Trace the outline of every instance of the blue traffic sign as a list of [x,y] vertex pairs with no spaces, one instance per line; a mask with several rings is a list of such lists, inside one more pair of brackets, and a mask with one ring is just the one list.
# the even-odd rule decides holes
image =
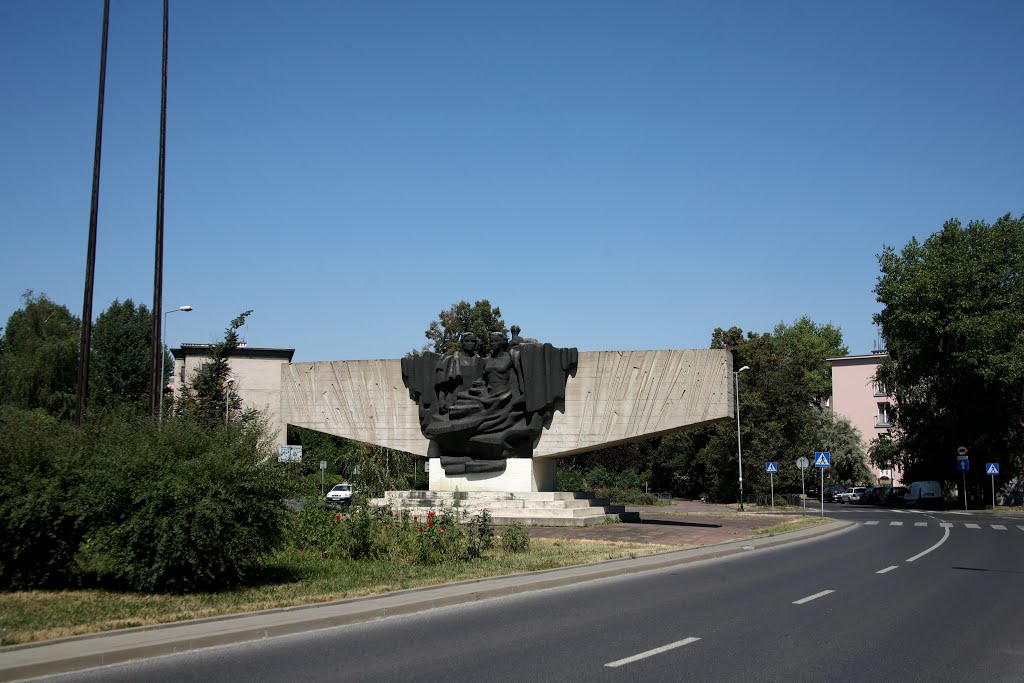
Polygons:
[[778,462],[766,462],[766,473],[773,474],[778,472]]
[[816,468],[822,468],[822,469],[830,467],[830,459],[831,455],[829,451],[825,451],[823,452],[815,452],[815,459],[814,463]]
[[957,467],[958,471],[964,471],[964,472],[969,470],[969,460],[964,459],[957,461]]
[[991,475],[999,475],[999,463],[986,463],[986,474]]

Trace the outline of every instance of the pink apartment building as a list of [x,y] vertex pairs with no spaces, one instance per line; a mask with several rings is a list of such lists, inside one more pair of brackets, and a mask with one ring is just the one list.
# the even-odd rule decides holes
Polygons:
[[[886,387],[879,385],[875,379],[877,368],[888,355],[883,349],[866,355],[856,355],[827,358],[832,365],[832,391],[831,406],[834,412],[849,419],[861,434],[862,444],[866,451],[872,440],[882,434],[888,434],[891,399]],[[882,470],[869,465],[880,485],[900,484],[900,471]],[[892,481],[894,473],[896,481]]]

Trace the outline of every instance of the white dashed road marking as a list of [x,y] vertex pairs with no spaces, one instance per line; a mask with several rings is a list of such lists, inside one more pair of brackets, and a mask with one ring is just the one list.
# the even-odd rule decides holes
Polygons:
[[820,592],[795,601],[791,604],[801,605],[811,601],[835,592],[834,590],[830,589]]
[[1007,530],[1005,526],[1004,525],[996,524],[990,524],[991,528],[997,530]]
[[884,574],[889,572],[898,568],[897,566],[890,566],[876,572],[878,574]]
[[700,638],[694,637],[688,637],[688,638],[640,653],[636,655],[607,663],[603,666],[614,668],[665,652],[700,640]]
[[963,525],[967,528],[974,529],[980,529],[980,525],[973,523],[966,523]]
[[948,522],[941,522],[939,526],[947,529],[953,526],[953,524]]
[[915,522],[914,525],[916,527],[927,527],[928,523],[926,522]]
[[892,521],[888,524],[891,526],[902,526],[904,522],[900,521]]
[[878,521],[869,521],[865,522],[865,525],[877,525],[878,523]]

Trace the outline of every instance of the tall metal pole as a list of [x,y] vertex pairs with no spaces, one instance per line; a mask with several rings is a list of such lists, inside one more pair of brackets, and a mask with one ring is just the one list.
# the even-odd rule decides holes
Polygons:
[[75,420],[76,425],[81,426],[85,414],[88,388],[92,322],[92,312],[96,250],[103,122],[106,65],[110,0],[104,0],[104,10],[102,27],[101,50],[94,160],[86,271],[83,302],[82,322],[79,355]]
[[166,143],[167,68],[168,54],[169,0],[163,0],[163,38],[161,100],[159,144],[156,232],[154,277],[153,320],[151,335],[152,344],[150,368],[151,373],[150,390],[150,415],[154,416],[158,414],[162,389],[162,376],[161,363],[163,354],[161,318],[162,312],[162,298],[164,218],[165,155]]
[[193,308],[189,305],[185,305],[171,310],[164,313],[161,341],[160,360],[160,390],[158,413],[158,421],[162,422],[163,410],[164,387],[165,361],[166,354],[165,350],[166,346],[165,342],[167,322],[167,316],[174,312],[190,312]]
[[739,473],[740,511],[744,511],[743,488],[743,477],[742,454],[740,423],[739,391],[738,386],[738,374],[744,370],[742,369],[734,372],[735,388],[736,414]]

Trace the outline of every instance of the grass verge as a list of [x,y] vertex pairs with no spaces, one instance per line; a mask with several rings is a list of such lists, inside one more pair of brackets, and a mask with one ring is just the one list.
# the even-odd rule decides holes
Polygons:
[[818,526],[833,521],[827,518],[801,516],[801,517],[790,518],[773,525],[756,528],[752,530],[753,535],[758,538],[774,536],[780,534]]
[[27,591],[0,594],[0,646],[155,624],[351,598],[416,587],[647,555],[679,548],[673,546],[581,540],[531,539],[529,551],[508,555],[498,548],[473,561],[432,566],[404,565],[389,561],[362,561],[321,559],[313,553],[294,550],[281,551],[272,558],[251,585],[219,592],[176,594],[145,594],[92,589],[57,591]]

